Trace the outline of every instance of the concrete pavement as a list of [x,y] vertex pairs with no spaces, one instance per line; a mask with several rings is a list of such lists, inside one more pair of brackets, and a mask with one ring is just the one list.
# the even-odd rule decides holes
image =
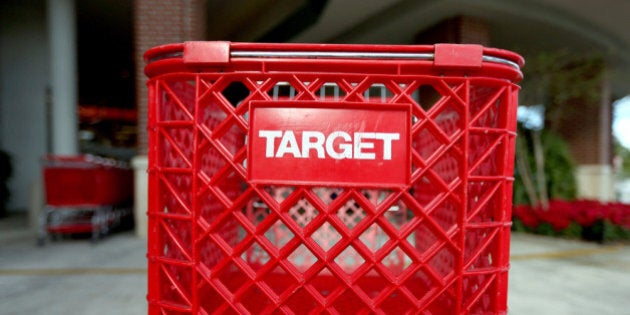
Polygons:
[[90,243],[90,239],[71,239],[48,243],[43,247],[37,247],[35,234],[27,229],[25,221],[20,230],[0,220],[0,315],[41,314],[59,315],[76,314],[115,314],[119,315],[146,314],[146,241],[135,237],[132,232],[113,234],[95,245]]
[[508,301],[511,315],[543,314],[580,314],[617,315],[630,314],[630,245],[606,245],[521,234],[512,234],[511,264]]
[[[89,239],[78,240],[72,239],[49,243],[43,248],[35,247],[35,236],[26,227],[26,218],[16,217],[0,220],[0,314],[120,314],[146,314],[146,270],[145,255],[146,241],[135,237],[130,231],[111,235],[97,245],[90,244]],[[512,243],[509,301],[510,313],[515,315],[542,314],[560,315],[565,314],[630,314],[630,245],[605,245],[519,234],[513,234]]]

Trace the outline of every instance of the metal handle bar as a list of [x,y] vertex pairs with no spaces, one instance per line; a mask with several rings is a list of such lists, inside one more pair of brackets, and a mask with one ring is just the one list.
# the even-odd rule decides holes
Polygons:
[[[229,58],[300,58],[323,59],[383,59],[416,60],[425,60],[429,61],[435,59],[435,53],[385,52],[367,52],[317,51],[269,51],[233,50],[229,52]],[[482,61],[506,65],[520,71],[520,67],[518,63],[507,59],[488,55],[482,55]],[[174,58],[179,58],[183,57],[183,51],[173,51],[175,52],[164,53],[153,57],[148,60],[148,63],[160,60]]]
[[[322,52],[300,51],[230,51],[230,57],[243,58],[298,58],[329,59],[334,58],[357,59],[368,59],[372,58],[379,59],[407,59],[428,60],[432,60],[436,57],[434,53],[394,53],[388,52],[384,53],[376,52]],[[507,65],[519,70],[519,65],[515,62],[502,58],[484,55],[481,59],[485,62],[489,62]]]

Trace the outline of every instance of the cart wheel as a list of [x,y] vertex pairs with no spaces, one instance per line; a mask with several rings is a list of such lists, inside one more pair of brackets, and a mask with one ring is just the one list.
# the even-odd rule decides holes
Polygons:
[[97,244],[102,237],[102,235],[100,231],[94,231],[93,233],[92,231],[92,236],[90,240],[91,244]]

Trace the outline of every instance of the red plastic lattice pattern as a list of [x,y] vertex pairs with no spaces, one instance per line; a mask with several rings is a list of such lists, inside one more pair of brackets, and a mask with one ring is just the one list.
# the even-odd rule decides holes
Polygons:
[[[475,76],[395,75],[379,72],[379,67],[366,65],[364,73],[337,73],[331,70],[276,72],[213,72],[164,74],[150,80],[150,182],[149,301],[151,314],[166,313],[232,314],[241,313],[380,313],[473,314],[506,312],[511,184],[517,87],[506,80]],[[248,105],[251,100],[281,100],[379,102],[383,105],[403,103],[413,104],[411,185],[403,189],[252,185],[246,181],[246,136],[248,129]]]

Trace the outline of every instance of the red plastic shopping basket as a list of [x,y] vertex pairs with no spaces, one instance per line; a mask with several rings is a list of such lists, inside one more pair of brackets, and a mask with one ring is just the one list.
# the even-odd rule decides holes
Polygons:
[[146,54],[149,95],[149,314],[329,313],[334,314],[378,313],[397,314],[501,314],[506,312],[508,262],[518,82],[523,59],[514,53],[475,45],[394,46],[369,45],[258,44],[218,42],[189,42],[152,48]]

